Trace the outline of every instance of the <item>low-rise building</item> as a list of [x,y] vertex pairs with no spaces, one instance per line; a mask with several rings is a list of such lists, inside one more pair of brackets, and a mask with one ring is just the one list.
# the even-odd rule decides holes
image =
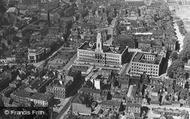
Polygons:
[[46,87],[46,92],[51,93],[53,94],[55,98],[65,98],[66,90],[67,86],[71,85],[72,81],[73,81],[73,77],[67,76],[62,80],[57,79],[55,80]]
[[34,63],[38,62],[43,59],[43,58],[46,53],[46,49],[44,48],[38,48],[34,49],[28,49],[28,61]]
[[11,93],[10,97],[14,100],[12,101],[18,102],[23,105],[26,106],[31,106],[30,97],[31,99],[32,93],[26,91],[22,89],[20,90],[16,90],[15,92]]
[[34,103],[34,105],[38,107],[38,106],[40,107],[43,106],[41,107],[46,107],[50,106],[52,102],[54,97],[53,94],[49,93],[44,93],[46,94],[42,93],[35,93],[31,96],[30,101]]
[[121,105],[121,102],[116,100],[109,100],[101,102],[101,107],[103,110],[110,109],[111,107],[111,109],[116,111],[117,112],[118,112]]
[[16,89],[13,87],[8,86],[8,87],[1,91],[0,94],[1,96],[5,97],[9,97],[11,93]]
[[81,95],[77,95],[72,102],[72,106],[71,104],[72,108],[72,112],[75,114],[86,115],[91,115],[91,108],[86,106],[85,102],[86,104],[84,97]]
[[11,57],[3,58],[0,59],[0,64],[4,64],[15,63],[16,59],[16,57],[14,56]]
[[54,78],[45,77],[41,78],[37,78],[36,80],[33,80],[27,88],[24,89],[29,92],[34,92],[32,93],[37,92],[45,92],[46,88],[46,86],[47,86],[51,83]]
[[[17,88],[18,87],[21,85],[21,80],[14,80],[13,82],[9,83],[9,87]],[[17,77],[18,77],[18,76],[17,75]]]
[[81,74],[85,76],[87,75],[92,71],[93,67],[94,66],[84,65],[79,65],[75,64],[71,66],[69,70],[76,71],[81,71]]
[[160,71],[162,67],[161,68],[162,58],[163,60],[162,56],[157,55],[155,54],[149,53],[137,52],[132,61],[130,70],[129,74],[130,72],[130,75],[135,75],[139,76],[139,75],[144,73],[142,72],[146,72],[146,74],[153,76],[153,77],[158,76],[160,75]]
[[106,100],[107,98],[107,93],[105,93],[100,90],[87,88],[82,88],[77,92],[80,94],[90,94],[93,98],[94,100],[99,101]]

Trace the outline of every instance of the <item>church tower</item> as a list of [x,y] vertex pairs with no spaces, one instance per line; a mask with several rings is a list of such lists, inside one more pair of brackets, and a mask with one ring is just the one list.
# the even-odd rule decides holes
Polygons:
[[98,52],[103,53],[102,46],[103,46],[101,37],[101,33],[98,33],[97,36],[96,46],[96,50],[94,51]]

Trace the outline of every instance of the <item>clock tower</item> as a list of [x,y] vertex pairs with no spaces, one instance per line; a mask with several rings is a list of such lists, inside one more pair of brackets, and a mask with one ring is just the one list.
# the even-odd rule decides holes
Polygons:
[[103,53],[102,46],[103,46],[101,37],[101,33],[98,33],[97,36],[96,46],[96,50],[94,51],[101,53]]

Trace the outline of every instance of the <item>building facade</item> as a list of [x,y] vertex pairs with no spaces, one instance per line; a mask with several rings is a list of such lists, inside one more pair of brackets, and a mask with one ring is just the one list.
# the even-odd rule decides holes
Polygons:
[[130,73],[128,74],[132,75],[139,76],[145,72],[147,74],[151,76],[155,77],[160,75],[160,72],[162,60],[162,56],[157,55],[149,53],[143,53],[140,52],[136,53],[136,54],[131,63]]
[[43,58],[46,53],[46,49],[44,48],[40,48],[36,49],[28,49],[28,61],[34,63],[38,62],[43,59]]
[[102,42],[101,35],[102,34],[98,33],[97,38],[97,40],[95,44],[92,44],[88,42],[85,42],[82,46],[77,49],[77,58],[76,63],[81,63],[95,65],[108,66],[112,66],[121,67],[124,62],[123,62],[126,56],[127,58],[128,48],[129,47],[116,47],[104,46]]
[[55,97],[60,98],[65,98],[65,88],[64,84],[60,81],[56,83],[55,81],[53,82],[48,86],[46,88],[46,92],[51,93],[53,93]]

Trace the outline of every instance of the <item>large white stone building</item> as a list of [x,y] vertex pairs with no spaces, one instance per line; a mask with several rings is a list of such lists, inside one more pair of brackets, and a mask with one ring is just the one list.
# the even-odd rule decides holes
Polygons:
[[160,71],[162,67],[162,58],[163,60],[162,56],[154,54],[141,52],[137,52],[133,59],[132,59],[130,71],[129,73],[130,75],[139,76],[145,72],[147,74],[151,76],[156,77],[160,75]]
[[97,39],[96,43],[92,44],[90,42],[86,42],[81,45],[77,50],[77,56],[76,63],[90,64],[93,65],[109,66],[118,67],[122,67],[122,63],[123,65],[125,62],[125,58],[127,57],[128,53],[128,47],[121,47],[107,46],[103,45],[102,39],[101,37],[101,33],[98,33],[97,38]]

